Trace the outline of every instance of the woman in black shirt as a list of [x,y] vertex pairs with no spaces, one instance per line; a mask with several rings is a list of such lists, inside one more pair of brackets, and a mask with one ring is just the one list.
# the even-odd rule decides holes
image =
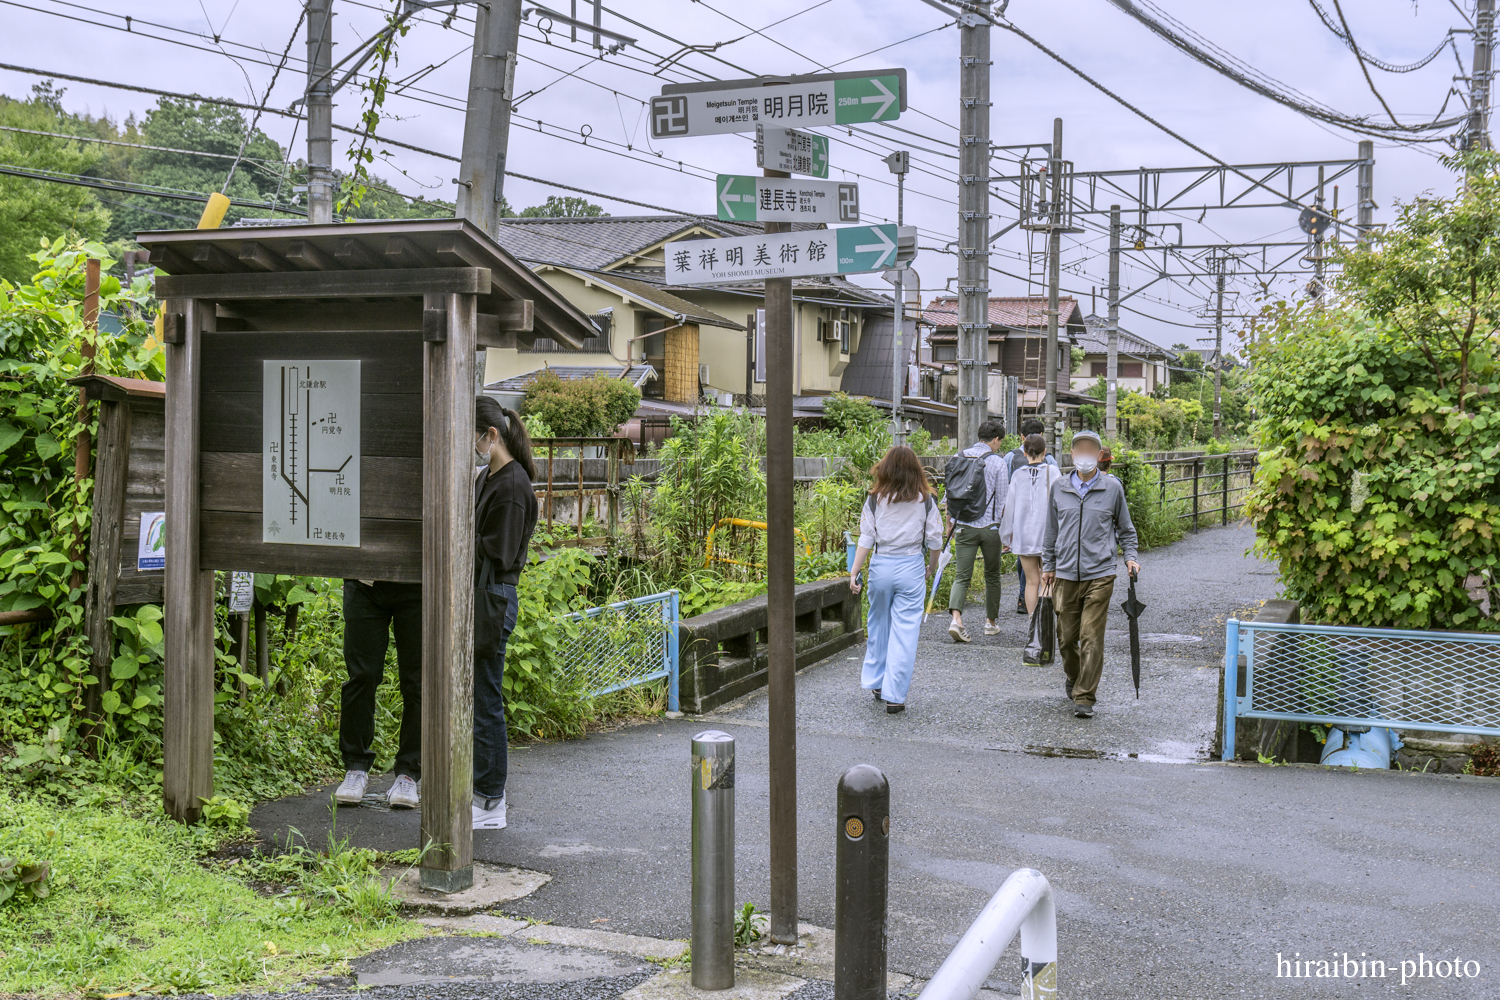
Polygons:
[[476,576],[475,625],[476,639],[474,672],[473,829],[503,829],[506,825],[507,736],[503,686],[505,644],[518,616],[516,586],[528,559],[528,547],[537,520],[538,504],[532,483],[536,474],[529,436],[519,416],[489,396],[477,396],[476,455],[488,465],[477,470],[475,485],[475,534]]

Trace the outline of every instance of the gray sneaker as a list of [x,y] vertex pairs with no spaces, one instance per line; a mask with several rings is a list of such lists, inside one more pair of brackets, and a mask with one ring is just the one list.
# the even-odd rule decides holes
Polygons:
[[969,643],[971,640],[966,628],[961,624],[956,622],[950,622],[948,633],[955,643]]
[[361,803],[365,794],[368,778],[367,772],[359,770],[348,770],[346,774],[344,780],[334,793],[336,802],[343,805],[357,805]]
[[1074,708],[1075,717],[1080,718],[1092,718],[1094,715],[1094,706],[1090,704],[1079,703],[1075,703]]
[[416,808],[420,802],[420,793],[418,784],[410,777],[406,775],[400,775],[395,780],[387,795],[388,807],[395,809],[409,809]]

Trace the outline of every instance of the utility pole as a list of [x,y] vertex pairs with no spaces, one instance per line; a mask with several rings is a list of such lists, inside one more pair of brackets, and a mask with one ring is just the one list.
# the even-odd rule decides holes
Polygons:
[[963,448],[977,439],[978,426],[987,417],[987,381],[989,341],[988,300],[990,136],[990,22],[986,17],[991,3],[981,0],[959,15],[961,45],[959,189],[959,297],[957,358],[958,376],[958,445]]
[[1474,47],[1470,77],[1470,111],[1465,145],[1467,149],[1489,149],[1491,145],[1488,133],[1495,8],[1495,0],[1478,0],[1473,31]]
[[1364,162],[1358,167],[1357,182],[1356,230],[1359,239],[1363,239],[1373,227],[1373,211],[1375,207],[1373,192],[1374,145],[1372,140],[1360,141],[1358,148],[1359,159]]
[[[798,939],[798,909],[795,678],[795,603],[793,386],[795,355],[792,278],[765,279],[767,543],[767,628],[770,911],[770,938],[776,944],[795,945]],[[787,232],[790,224],[764,222],[766,233]],[[765,169],[765,177],[787,178],[789,173]]]
[[521,10],[520,0],[492,0],[487,4],[477,4],[473,52],[455,213],[456,217],[469,220],[492,237],[497,236],[501,212]]
[[1121,209],[1119,205],[1110,205],[1110,245],[1108,299],[1106,397],[1106,434],[1113,437],[1117,429],[1118,326],[1119,298],[1119,279],[1121,244]]
[[1045,395],[1045,431],[1050,449],[1055,452],[1061,445],[1057,403],[1058,373],[1060,254],[1060,242],[1063,225],[1062,184],[1063,163],[1062,152],[1063,120],[1056,117],[1049,165],[1051,192],[1049,205],[1047,341]]
[[[894,271],[895,298],[893,340],[892,427],[892,445],[906,445],[903,405],[906,377],[906,363],[904,345],[904,285],[905,267],[896,267]],[[901,150],[892,153],[885,159],[892,173],[896,174],[898,195],[897,212],[897,227],[904,225],[904,179],[909,169],[909,151]]]
[[1325,231],[1328,227],[1320,220],[1324,214],[1325,201],[1324,196],[1325,172],[1323,167],[1319,165],[1315,204],[1316,216],[1312,235],[1313,249],[1315,303],[1319,308],[1325,303],[1325,272],[1324,247]]
[[307,39],[307,59],[308,87],[304,96],[307,116],[308,182],[308,222],[315,224],[327,224],[333,221],[332,130],[332,0],[308,0]]
[[1221,437],[1221,397],[1223,361],[1222,349],[1223,339],[1223,304],[1225,285],[1225,268],[1227,264],[1227,259],[1221,256],[1216,258],[1216,291],[1217,297],[1215,331],[1215,358],[1213,410],[1213,436],[1217,438]]

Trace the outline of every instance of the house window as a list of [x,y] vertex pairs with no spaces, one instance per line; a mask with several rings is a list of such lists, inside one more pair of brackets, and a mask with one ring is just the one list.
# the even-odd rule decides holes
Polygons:
[[956,361],[956,344],[934,344],[932,347],[932,358],[934,362]]
[[[1127,379],[1138,379],[1143,377],[1143,364],[1139,362],[1122,362],[1117,363],[1118,378]],[[1107,378],[1107,361],[1091,361],[1090,377],[1101,378]]]
[[847,354],[851,352],[852,326],[847,308],[841,308],[836,326],[838,340],[841,354]]
[[[580,352],[601,353],[609,351],[609,341],[612,322],[612,314],[602,313],[592,317],[595,327],[601,331],[597,336],[583,338]],[[538,337],[530,348],[520,348],[521,353],[558,353],[571,350],[550,338]]]

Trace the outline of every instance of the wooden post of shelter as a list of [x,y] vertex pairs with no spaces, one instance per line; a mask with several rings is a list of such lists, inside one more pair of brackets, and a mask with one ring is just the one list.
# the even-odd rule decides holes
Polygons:
[[472,660],[474,367],[476,348],[527,346],[539,335],[577,350],[594,331],[591,321],[483,233],[463,219],[148,232],[137,236],[160,271],[156,294],[167,303],[166,527],[164,801],[171,816],[191,823],[213,791],[214,569],[422,583],[423,587],[423,813],[421,885],[450,892],[472,885]]

